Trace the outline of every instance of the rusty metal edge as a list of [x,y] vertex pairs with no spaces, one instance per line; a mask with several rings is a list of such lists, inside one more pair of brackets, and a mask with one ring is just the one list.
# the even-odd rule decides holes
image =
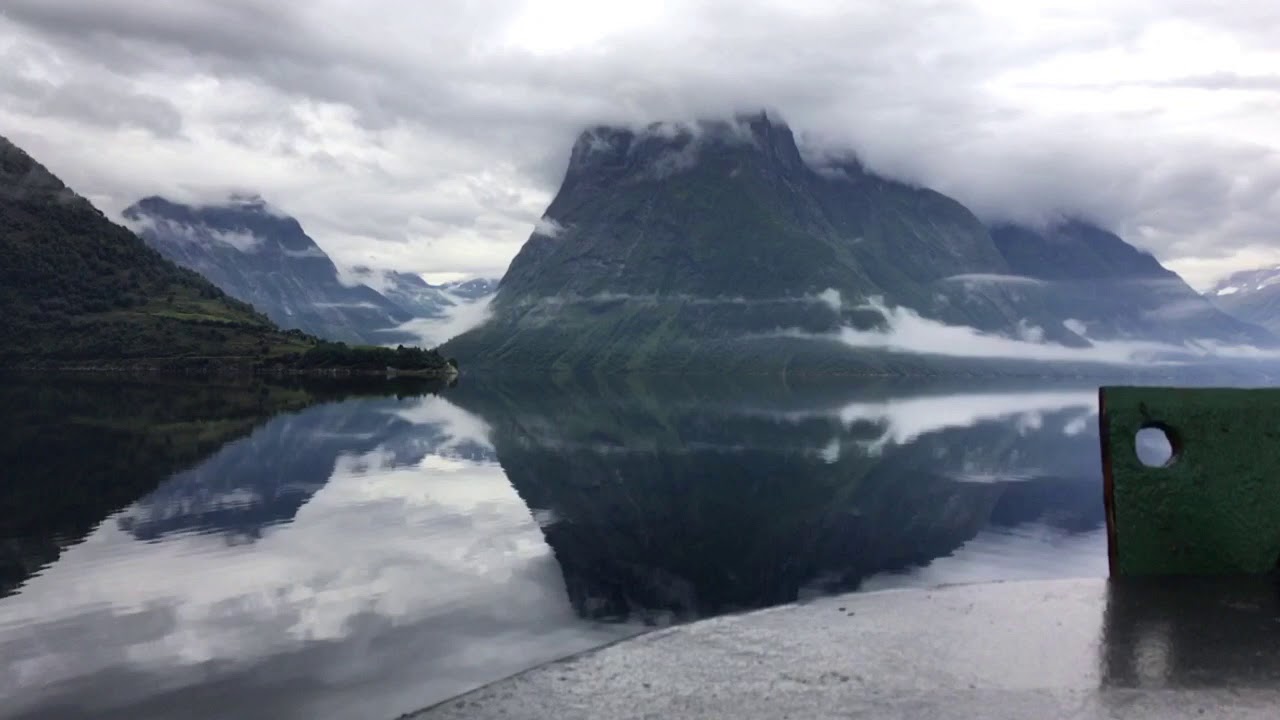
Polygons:
[[1103,495],[1108,551],[1108,571],[1111,576],[1116,576],[1118,561],[1114,493],[1114,482],[1110,454],[1110,443],[1109,422],[1106,405],[1106,387],[1100,387],[1098,392],[1099,412],[1099,431],[1103,478]]

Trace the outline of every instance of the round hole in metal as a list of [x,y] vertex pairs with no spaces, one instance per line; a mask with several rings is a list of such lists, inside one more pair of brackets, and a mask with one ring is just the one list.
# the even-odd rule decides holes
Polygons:
[[1138,459],[1144,466],[1156,468],[1169,466],[1176,458],[1178,449],[1173,435],[1166,427],[1158,425],[1151,425],[1141,428],[1135,435],[1135,448]]

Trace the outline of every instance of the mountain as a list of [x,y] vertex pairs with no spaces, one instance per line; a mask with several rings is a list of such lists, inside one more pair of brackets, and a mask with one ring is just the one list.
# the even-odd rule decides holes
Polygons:
[[[1047,230],[1003,228],[993,232],[961,203],[934,191],[876,176],[851,157],[813,166],[802,158],[789,127],[763,114],[683,125],[660,123],[641,130],[600,127],[583,132],[574,146],[561,188],[502,280],[486,323],[447,343],[441,351],[472,365],[640,370],[931,372],[941,368],[936,356],[962,349],[969,357],[948,360],[946,368],[990,372],[1006,354],[1089,359],[1088,349],[1101,340],[1126,339],[1149,331],[1155,320],[1175,322],[1178,334],[1226,342],[1266,336],[1261,330],[1232,321],[1202,302],[1171,273],[1109,233],[1077,221]],[[978,337],[996,349],[983,355],[961,346]]]
[[238,195],[221,204],[202,206],[183,205],[158,197],[148,197],[126,209],[124,215],[147,244],[178,265],[196,271],[230,295],[252,305],[282,327],[298,329],[330,340],[366,344],[386,344],[412,341],[412,337],[394,329],[416,315],[366,285],[344,285],[335,264],[294,219],[275,210],[259,197]]
[[305,373],[386,375],[388,368],[414,375],[447,378],[456,376],[456,367],[436,352],[415,347],[357,348],[322,341],[298,330],[283,331],[247,304],[231,298],[195,272],[176,266],[129,230],[113,223],[10,141],[0,137],[0,307],[0,368],[48,368],[110,370],[258,371],[299,371]]
[[[1275,338],[1264,329],[1229,316],[1210,303],[1173,272],[1163,267],[1155,257],[1130,245],[1115,234],[1080,220],[1067,220],[1039,229],[999,224],[991,229],[992,237],[1015,275],[1037,281],[1019,286],[1019,307],[1039,315],[1069,318],[1091,338],[1139,338],[1178,344],[1189,339],[1206,339],[1245,345],[1274,344]],[[990,291],[990,284],[976,283],[973,292]]]
[[307,349],[312,341],[296,334],[282,333],[248,305],[231,298],[195,273],[175,266],[125,228],[115,224],[9,140],[0,137],[0,366],[71,365],[105,361],[139,363],[270,357]]
[[381,292],[388,300],[419,318],[435,318],[444,316],[455,303],[441,288],[429,284],[418,274],[393,271],[384,274]]
[[492,295],[497,292],[500,280],[493,278],[475,278],[466,280],[457,281],[441,284],[439,288],[457,297],[474,301]]
[[1266,328],[1272,332],[1280,334],[1280,266],[1236,272],[1209,289],[1206,295],[1215,305],[1227,313],[1243,321],[1256,324]]
[[461,306],[485,299],[496,292],[499,280],[488,278],[476,278],[433,285],[429,283],[419,274],[394,271],[381,272],[365,267],[353,268],[354,275],[376,289],[390,301],[421,319],[436,319],[448,317]]

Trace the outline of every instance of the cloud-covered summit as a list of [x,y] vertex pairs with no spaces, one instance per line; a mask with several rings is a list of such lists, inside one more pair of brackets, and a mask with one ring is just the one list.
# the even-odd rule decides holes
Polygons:
[[1100,8],[1053,2],[940,2],[860,3],[703,0],[630,5],[625,12],[582,0],[422,4],[398,0],[285,4],[259,0],[194,0],[161,6],[139,0],[8,0],[0,13],[0,132],[11,136],[111,215],[149,193],[221,198],[229,187],[252,187],[298,216],[339,263],[428,272],[498,275],[535,226],[564,172],[571,147],[584,127],[731,115],[764,106],[782,111],[809,157],[852,151],[874,172],[930,186],[959,198],[988,220],[1044,221],[1078,215],[1113,228],[1202,286],[1226,271],[1280,260],[1280,137],[1273,120],[1280,107],[1280,11],[1273,3],[1147,2],[1119,0]]

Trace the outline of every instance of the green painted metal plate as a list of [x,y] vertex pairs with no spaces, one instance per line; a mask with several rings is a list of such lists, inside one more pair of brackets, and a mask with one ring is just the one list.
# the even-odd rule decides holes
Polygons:
[[[1105,387],[1100,390],[1100,423],[1110,566],[1112,575],[1261,573],[1275,571],[1280,554],[1280,389],[1202,389],[1145,387]],[[1138,458],[1136,436],[1145,427],[1161,428],[1169,438],[1174,454],[1164,467],[1147,467]]]

